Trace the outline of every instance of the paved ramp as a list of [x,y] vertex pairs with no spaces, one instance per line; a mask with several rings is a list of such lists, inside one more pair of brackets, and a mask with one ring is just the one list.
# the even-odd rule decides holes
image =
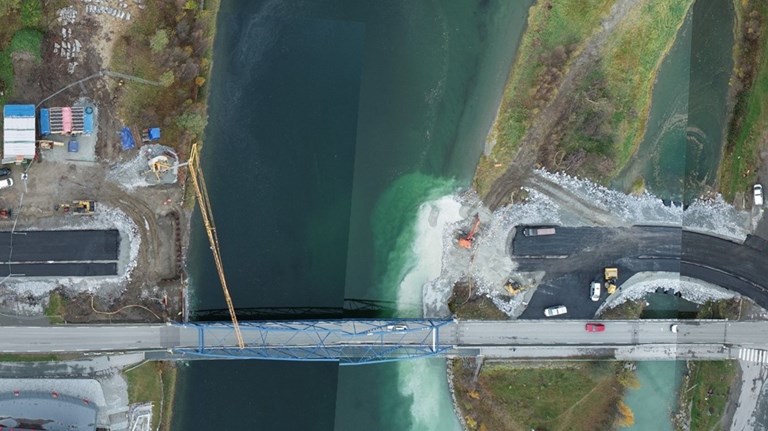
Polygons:
[[119,253],[120,237],[118,230],[69,230],[65,231],[30,231],[0,232],[0,276],[4,277],[10,274],[17,276],[38,277],[108,276],[117,274],[117,262]]

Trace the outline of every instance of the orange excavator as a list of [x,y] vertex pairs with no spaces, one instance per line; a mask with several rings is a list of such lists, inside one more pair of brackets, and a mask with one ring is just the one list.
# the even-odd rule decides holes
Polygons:
[[480,223],[479,215],[476,214],[474,223],[471,229],[468,234],[460,236],[458,240],[458,244],[461,248],[468,249],[472,247],[475,234],[477,233]]

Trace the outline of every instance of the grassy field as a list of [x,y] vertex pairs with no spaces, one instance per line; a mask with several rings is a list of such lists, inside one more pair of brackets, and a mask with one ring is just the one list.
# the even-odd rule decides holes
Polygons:
[[[129,403],[148,402],[153,402],[153,413],[152,424],[154,430],[160,423],[159,430],[164,431],[170,430],[173,400],[175,392],[176,380],[176,369],[172,364],[165,362],[147,362],[125,373],[128,384]],[[163,406],[162,417],[160,417],[161,401]]]
[[44,310],[44,315],[48,318],[49,322],[53,324],[57,324],[64,323],[64,313],[65,309],[64,304],[64,298],[57,292],[51,292],[49,295],[49,300],[47,305]]
[[474,429],[503,430],[559,429],[580,430],[610,429],[616,418],[618,403],[624,388],[617,379],[622,365],[616,362],[548,363],[546,367],[526,368],[522,364],[508,363],[496,363],[486,364],[481,371],[475,389],[469,388],[469,381],[473,372],[472,366],[464,367],[459,360],[452,363],[457,398],[468,423],[475,424]]
[[587,38],[596,31],[601,20],[613,4],[613,0],[554,0],[547,2],[537,2],[530,8],[527,27],[522,39],[516,58],[505,88],[497,120],[489,137],[497,141],[490,156],[482,156],[475,175],[475,188],[481,196],[485,196],[494,180],[503,173],[504,169],[512,160],[518,148],[518,143],[530,125],[532,119],[553,96],[558,79],[567,66],[569,60]]
[[5,4],[0,11],[0,20],[3,24],[0,28],[0,90],[2,94],[0,98],[0,104],[5,104],[14,97],[14,71],[12,61],[12,54],[18,52],[28,52],[39,62],[41,58],[41,46],[43,35],[39,30],[42,13],[42,5],[40,0],[25,0],[21,1],[11,0],[4,0]]
[[[719,171],[719,190],[728,201],[732,201],[738,192],[749,192],[749,188],[757,180],[757,167],[759,160],[759,146],[767,140],[765,133],[768,128],[768,48],[766,42],[768,35],[768,3],[760,1],[736,1],[737,27],[743,31],[737,38],[735,75],[732,81],[743,80],[743,91],[737,94],[735,107]],[[760,35],[757,40],[745,39],[745,34],[750,28]]]
[[681,389],[681,404],[683,409],[690,407],[690,430],[718,430],[724,428],[720,425],[729,398],[730,388],[737,374],[737,365],[735,361],[688,361],[689,375],[685,382],[685,387]]
[[668,51],[671,47],[688,11],[692,4],[693,0],[668,0],[663,2],[649,1],[626,17],[616,30],[616,37],[611,38],[604,50],[602,64],[606,87],[614,111],[610,121],[610,128],[615,131],[614,141],[617,145],[613,158],[616,164],[614,172],[622,168],[636,149],[643,137],[651,102],[652,91],[658,69]]

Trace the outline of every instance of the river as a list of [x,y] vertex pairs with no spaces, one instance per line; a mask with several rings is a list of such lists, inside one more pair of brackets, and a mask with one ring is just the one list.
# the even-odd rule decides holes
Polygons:
[[[202,157],[230,290],[236,307],[340,307],[344,298],[380,300],[396,305],[398,317],[419,316],[421,286],[434,272],[434,255],[417,257],[414,245],[431,233],[418,213],[421,204],[468,185],[495,112],[532,1],[453,1],[223,0],[217,23],[213,72],[210,81],[209,120]],[[239,361],[193,362],[181,367],[173,429],[220,428],[308,430],[449,430],[459,428],[448,394],[444,359],[341,368],[334,364]],[[224,309],[224,302],[199,218],[195,216],[188,260],[192,310]]]
[[613,183],[618,189],[629,190],[638,178],[643,178],[647,189],[655,195],[669,201],[690,203],[705,191],[714,187],[727,125],[727,97],[732,66],[733,29],[735,16],[732,2],[720,0],[699,0],[694,3],[669,52],[660,67],[652,95],[652,102],[645,134],[637,152]]

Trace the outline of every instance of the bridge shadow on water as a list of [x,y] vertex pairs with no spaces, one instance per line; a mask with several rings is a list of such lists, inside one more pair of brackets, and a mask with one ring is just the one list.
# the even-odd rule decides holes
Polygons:
[[[343,307],[314,307],[310,306],[298,307],[274,307],[240,308],[236,309],[237,321],[280,321],[337,319],[395,318],[397,311],[395,301],[353,299],[345,299]],[[196,322],[215,322],[228,321],[230,317],[227,309],[206,309],[204,310],[196,310],[190,315],[190,320]]]

